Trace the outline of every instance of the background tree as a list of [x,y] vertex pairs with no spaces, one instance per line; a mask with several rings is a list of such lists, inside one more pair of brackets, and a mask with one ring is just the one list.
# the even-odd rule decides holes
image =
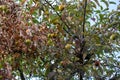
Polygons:
[[7,79],[14,79],[17,77],[21,78],[21,80],[29,79],[35,77],[39,77],[39,79],[52,80],[79,80],[88,79],[92,78],[96,80],[102,80],[106,79],[117,80],[120,78],[120,70],[119,55],[116,55],[116,53],[120,53],[120,21],[119,4],[117,10],[109,11],[109,5],[117,3],[109,0],[100,0],[106,5],[105,9],[98,0],[14,0],[16,1],[10,0],[0,0],[0,62],[1,60],[0,69],[0,78],[4,80]]

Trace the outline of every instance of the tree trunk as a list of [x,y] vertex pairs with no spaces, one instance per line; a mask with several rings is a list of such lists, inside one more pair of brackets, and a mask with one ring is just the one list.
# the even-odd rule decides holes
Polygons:
[[25,78],[22,70],[18,67],[18,72],[19,70],[21,80],[25,80]]
[[83,80],[83,77],[81,73],[80,76],[80,80]]

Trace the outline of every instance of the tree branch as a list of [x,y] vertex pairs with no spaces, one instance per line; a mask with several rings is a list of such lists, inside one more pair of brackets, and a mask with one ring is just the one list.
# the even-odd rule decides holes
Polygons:
[[83,26],[82,30],[83,28],[83,38],[84,38],[85,26],[86,18],[85,20],[86,16],[86,10],[87,4],[87,0],[85,0],[84,9],[84,17]]
[[70,32],[69,24],[68,26],[65,21],[64,22],[60,14],[56,11],[55,10],[55,8],[46,0],[44,1],[54,10],[60,19],[64,24],[67,28],[69,30],[66,30],[63,26],[64,31],[67,32],[71,37],[72,35]]

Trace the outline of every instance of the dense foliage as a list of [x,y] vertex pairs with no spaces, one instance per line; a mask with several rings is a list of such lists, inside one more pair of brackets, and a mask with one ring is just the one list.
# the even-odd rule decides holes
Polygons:
[[[0,0],[0,63],[0,79],[3,80],[14,80],[18,79],[25,80],[32,78],[38,78],[41,80],[81,80],[85,79],[85,80],[89,79],[98,80],[105,80],[107,79],[116,80],[120,79],[120,54],[119,56],[120,50],[120,5],[116,5],[119,7],[115,10],[109,11],[109,5],[113,5],[117,4],[111,0],[13,0]],[[101,3],[104,3],[105,7],[102,6]]]

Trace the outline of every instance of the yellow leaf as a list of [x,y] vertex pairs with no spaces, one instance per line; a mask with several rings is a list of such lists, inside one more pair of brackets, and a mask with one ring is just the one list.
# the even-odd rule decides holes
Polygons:
[[46,15],[50,14],[49,13],[49,11],[47,10],[43,13]]
[[30,39],[26,39],[25,42],[26,45],[30,45],[32,41]]
[[72,44],[66,44],[65,47],[65,49],[70,49],[72,46]]
[[62,26],[59,25],[61,24],[56,24],[57,30],[63,34],[64,34],[64,32]]
[[84,19],[82,16],[78,19],[81,21],[85,20]]
[[60,6],[58,7],[60,11],[64,10],[65,6],[66,5],[60,4],[62,5],[58,5]]
[[22,0],[21,3],[22,6],[24,4],[26,0]]
[[58,24],[59,22],[59,20],[57,19],[55,19],[53,20],[52,21],[53,24]]
[[94,44],[97,46],[101,46],[101,44]]
[[116,34],[112,34],[110,37],[110,40],[115,40],[117,36]]

